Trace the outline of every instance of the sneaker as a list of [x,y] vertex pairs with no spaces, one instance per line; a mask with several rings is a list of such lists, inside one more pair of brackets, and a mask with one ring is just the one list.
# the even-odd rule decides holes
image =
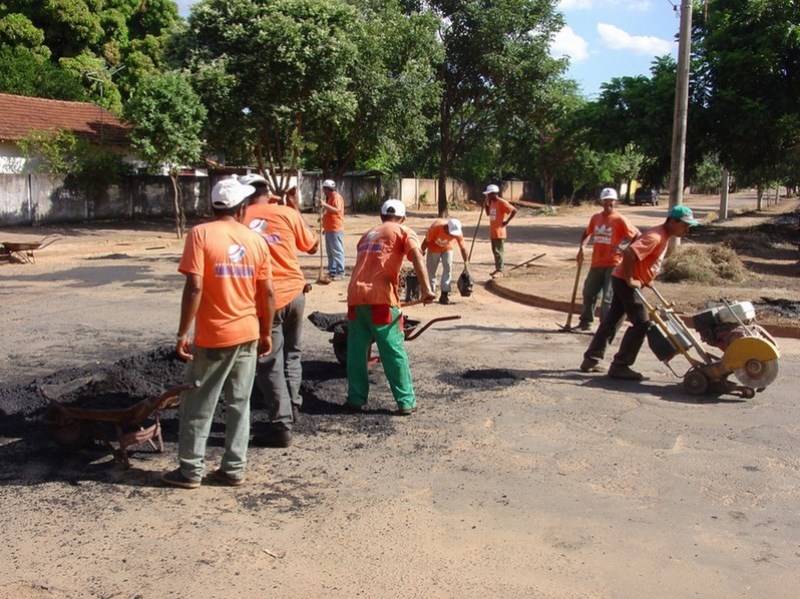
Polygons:
[[235,477],[225,472],[221,468],[212,472],[210,476],[215,482],[229,486],[234,486],[234,487],[242,485],[244,483],[245,477]]
[[394,414],[400,416],[409,416],[417,411],[417,406],[414,406],[410,408],[407,407],[403,408],[399,407],[395,410]]
[[200,487],[201,483],[202,482],[189,479],[182,474],[180,468],[179,468],[161,475],[161,480],[165,485],[189,489],[195,489]]
[[599,364],[599,360],[592,358],[584,358],[580,366],[580,370],[584,372],[600,372]]
[[580,323],[578,327],[580,331],[591,331],[592,329],[592,324],[590,323]]
[[448,293],[444,292],[442,292],[438,302],[439,303],[443,305],[450,305],[453,303],[449,300]]
[[274,428],[266,432],[254,435],[252,440],[252,444],[259,447],[263,447],[284,448],[289,447],[292,443],[292,432],[285,428]]
[[621,365],[612,363],[608,371],[608,376],[613,378],[636,381],[640,381],[644,378],[642,374],[633,370],[628,365]]

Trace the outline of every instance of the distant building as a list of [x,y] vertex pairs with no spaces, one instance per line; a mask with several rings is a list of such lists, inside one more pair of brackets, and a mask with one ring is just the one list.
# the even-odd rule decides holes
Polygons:
[[109,152],[122,155],[127,161],[134,162],[127,127],[119,118],[109,111],[93,103],[64,101],[5,94],[0,93],[0,173],[26,173],[26,161],[15,142],[25,139],[33,132],[62,131],[70,132]]

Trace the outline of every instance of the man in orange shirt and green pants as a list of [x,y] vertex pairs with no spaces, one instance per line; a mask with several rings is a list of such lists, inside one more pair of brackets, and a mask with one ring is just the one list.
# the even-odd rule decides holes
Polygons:
[[657,275],[670,238],[684,236],[691,226],[698,224],[689,208],[684,205],[676,205],[670,210],[664,223],[650,229],[624,250],[621,264],[614,270],[612,278],[613,298],[608,314],[602,321],[585,353],[580,369],[585,372],[596,371],[617,331],[627,317],[631,324],[625,333],[608,371],[609,377],[638,381],[644,379],[641,374],[631,369],[651,324],[647,310],[634,291],[649,285]]
[[583,307],[578,326],[582,330],[591,330],[597,302],[602,293],[601,320],[607,315],[613,294],[611,287],[612,272],[622,260],[622,251],[619,246],[624,242],[635,240],[640,235],[639,230],[630,223],[627,218],[615,210],[615,204],[618,198],[616,190],[612,188],[604,188],[599,195],[603,210],[593,215],[581,238],[577,259],[578,264],[582,264],[584,257],[584,245],[590,237],[593,238],[591,265],[583,286]]
[[486,197],[485,204],[485,209],[490,221],[490,241],[495,265],[495,269],[490,276],[502,276],[504,272],[504,243],[507,236],[506,228],[517,212],[513,206],[499,195],[500,191],[498,185],[490,184],[483,193]]
[[[250,425],[250,399],[258,357],[269,354],[272,346],[271,335],[274,306],[270,257],[266,245],[259,237],[241,224],[247,204],[246,198],[256,190],[232,177],[216,183],[212,191],[212,204],[215,220],[195,227],[188,234],[178,270],[186,276],[181,305],[181,311],[176,348],[178,355],[187,361],[187,381],[199,381],[199,386],[181,396],[178,452],[180,467],[161,476],[166,485],[190,489],[199,487],[204,473],[206,447],[220,393],[224,391],[226,399],[226,430],[225,447],[220,466],[212,475],[218,482],[238,487],[244,480]],[[194,322],[193,347],[189,334]],[[262,305],[257,308],[257,298],[261,299]]]
[[426,304],[436,299],[428,279],[418,239],[414,231],[404,225],[406,211],[403,203],[395,199],[388,199],[381,207],[381,224],[371,229],[361,237],[357,247],[357,257],[348,289],[348,334],[347,357],[348,393],[345,408],[358,411],[367,403],[369,394],[368,356],[373,340],[377,345],[383,368],[398,407],[396,415],[411,415],[417,408],[408,359],[404,345],[398,290],[399,274],[405,257],[411,260],[421,286],[421,301]]
[[279,203],[281,198],[270,194],[266,180],[258,174],[242,179],[256,188],[245,216],[245,224],[265,240],[271,257],[275,298],[275,314],[272,330],[272,352],[258,362],[256,382],[267,408],[268,426],[265,432],[254,435],[252,444],[269,447],[286,447],[291,444],[293,424],[297,421],[301,403],[300,388],[302,381],[301,336],[306,297],[304,291],[306,283],[295,252],[316,253],[318,249],[317,235],[308,227],[295,203],[290,206]]

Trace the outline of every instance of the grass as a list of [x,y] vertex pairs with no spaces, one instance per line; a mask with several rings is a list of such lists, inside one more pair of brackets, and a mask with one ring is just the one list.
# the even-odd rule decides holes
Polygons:
[[745,276],[745,269],[733,248],[725,244],[701,245],[694,244],[690,245],[686,244],[680,246],[670,257],[665,260],[661,271],[663,280],[670,282],[691,282],[707,284],[717,283],[722,281],[731,282],[741,282]]

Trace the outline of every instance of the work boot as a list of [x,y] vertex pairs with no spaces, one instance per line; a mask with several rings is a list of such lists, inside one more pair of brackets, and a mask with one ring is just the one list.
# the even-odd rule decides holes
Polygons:
[[161,479],[162,482],[167,485],[187,489],[195,489],[200,487],[202,481],[189,479],[182,474],[182,473],[179,467],[178,469],[162,474]]
[[578,328],[582,331],[591,331],[592,329],[592,323],[586,322],[580,322]]
[[411,407],[399,407],[395,410],[394,414],[400,416],[409,416],[417,411],[417,406]]
[[256,446],[263,447],[283,448],[291,446],[292,440],[292,432],[286,428],[280,427],[275,427],[264,433],[257,434],[253,436],[252,444]]
[[599,364],[599,360],[592,358],[584,358],[580,366],[580,370],[584,372],[600,372]]
[[244,476],[238,478],[231,475],[225,472],[220,468],[211,473],[209,476],[212,480],[220,484],[231,486],[241,486],[244,482]]
[[450,305],[453,303],[449,300],[448,293],[446,292],[442,292],[438,301],[438,303],[445,305]]
[[608,371],[608,376],[612,378],[622,379],[625,380],[640,381],[644,378],[642,374],[633,370],[627,365],[612,363]]

